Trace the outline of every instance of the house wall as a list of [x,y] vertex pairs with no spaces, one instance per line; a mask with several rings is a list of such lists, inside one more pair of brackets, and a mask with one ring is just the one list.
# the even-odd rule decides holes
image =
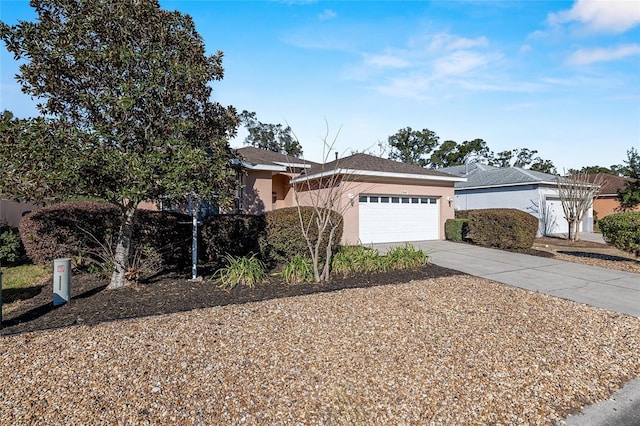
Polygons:
[[0,222],[9,224],[11,226],[17,227],[23,215],[31,211],[36,210],[41,206],[32,203],[11,201],[11,200],[0,199]]
[[[538,237],[547,233],[567,233],[568,225],[561,207],[557,189],[549,186],[533,185],[526,185],[522,186],[476,189],[458,189],[455,196],[456,204],[456,209],[463,210],[495,208],[511,208],[521,210],[538,217],[539,221]],[[581,232],[593,232],[593,210],[589,209],[579,228]]]
[[272,190],[272,171],[259,171],[251,170],[243,177],[244,190],[243,188],[242,212],[248,214],[260,214],[274,209]]
[[[594,219],[598,220],[602,218],[611,214],[618,213],[622,211],[616,195],[609,196],[601,196],[595,199],[593,208],[594,212]],[[640,206],[635,206],[637,207],[631,211],[640,211]]]
[[[453,201],[454,195],[453,182],[444,182],[434,181],[430,182],[420,181],[409,181],[405,183],[379,182],[363,180],[357,181],[342,181],[338,188],[340,195],[338,205],[333,209],[342,213],[344,218],[344,227],[341,244],[346,245],[354,245],[359,243],[359,221],[358,199],[360,194],[393,195],[415,195],[435,197],[439,199],[440,213],[439,238],[444,240],[444,225],[446,220],[454,217],[454,207],[453,202],[449,206],[448,197]],[[327,194],[328,188],[314,191],[304,191],[299,193],[301,205],[312,205],[312,197],[317,197],[319,193]]]

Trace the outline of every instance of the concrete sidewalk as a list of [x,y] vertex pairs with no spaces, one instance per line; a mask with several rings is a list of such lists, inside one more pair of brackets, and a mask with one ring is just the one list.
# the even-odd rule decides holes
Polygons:
[[[429,254],[429,260],[434,264],[507,284],[564,298],[640,318],[640,275],[581,264],[481,247],[468,244],[445,241],[422,241],[411,243],[414,247],[422,249]],[[372,246],[382,252],[401,243],[375,244]]]

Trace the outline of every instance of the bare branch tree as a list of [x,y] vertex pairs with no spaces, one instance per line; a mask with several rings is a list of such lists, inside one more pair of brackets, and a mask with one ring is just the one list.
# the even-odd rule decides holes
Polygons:
[[588,174],[583,172],[556,178],[557,187],[564,214],[569,226],[568,233],[568,238],[571,242],[579,240],[579,225],[593,203],[594,198],[598,196],[603,182],[603,175],[598,175],[593,182],[589,182],[588,178]]
[[[344,214],[352,205],[352,200],[344,200],[343,195],[348,192],[348,185],[353,185],[353,180],[348,178],[348,171],[340,169],[340,160],[336,157],[335,161],[329,162],[329,157],[332,153],[340,131],[339,129],[333,140],[329,141],[329,128],[327,123],[327,130],[323,140],[323,162],[312,176],[306,177],[302,175],[294,180],[292,187],[297,205],[302,234],[306,241],[313,265],[315,279],[319,282],[329,281],[332,250],[338,228],[343,221]],[[312,207],[313,213],[312,217],[304,217],[302,206]],[[317,239],[313,238],[317,231]]]

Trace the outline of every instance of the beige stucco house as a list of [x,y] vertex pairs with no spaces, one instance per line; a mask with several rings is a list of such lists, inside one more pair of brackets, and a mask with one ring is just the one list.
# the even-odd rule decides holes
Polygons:
[[434,239],[444,239],[444,224],[447,219],[454,217],[454,184],[467,179],[441,172],[360,153],[346,157],[324,164],[313,163],[252,147],[238,148],[245,171],[240,207],[243,213],[256,214],[280,208],[302,205],[316,205],[319,199],[330,200],[332,209],[341,213],[344,218],[344,229],[341,244],[347,244],[416,241]]

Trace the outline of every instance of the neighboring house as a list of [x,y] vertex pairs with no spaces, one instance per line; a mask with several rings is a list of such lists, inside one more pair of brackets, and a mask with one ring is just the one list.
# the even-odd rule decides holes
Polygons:
[[[538,217],[539,221],[538,235],[563,234],[568,233],[568,224],[565,218],[557,187],[557,176],[514,167],[499,168],[475,163],[466,165],[439,169],[448,173],[466,177],[468,181],[456,183],[455,188],[455,201],[456,209],[461,210],[496,208],[512,208],[524,211]],[[593,232],[593,209],[590,208],[579,227],[579,232]]]
[[39,208],[39,206],[33,203],[13,201],[5,199],[0,199],[0,223],[6,223],[12,226],[17,227],[22,217],[28,213]]
[[[622,211],[618,199],[617,190],[625,188],[627,182],[631,181],[631,179],[602,173],[596,174],[589,174],[588,177],[589,182],[593,182],[599,175],[603,181],[602,183],[600,193],[594,200],[593,211],[594,209],[594,220],[596,221],[608,215]],[[640,206],[636,206],[635,211],[640,211]]]
[[[252,147],[238,149],[246,171],[242,206],[245,213],[259,213],[280,208],[297,206],[292,185],[296,185],[301,205],[313,205],[314,198],[328,191],[337,191],[337,202],[333,209],[342,212],[344,217],[344,229],[341,243],[346,244],[417,241],[435,239],[444,239],[444,224],[446,219],[454,217],[454,184],[466,179],[441,172],[360,153],[324,164],[312,163]],[[331,188],[326,187],[328,180],[336,184]]]

